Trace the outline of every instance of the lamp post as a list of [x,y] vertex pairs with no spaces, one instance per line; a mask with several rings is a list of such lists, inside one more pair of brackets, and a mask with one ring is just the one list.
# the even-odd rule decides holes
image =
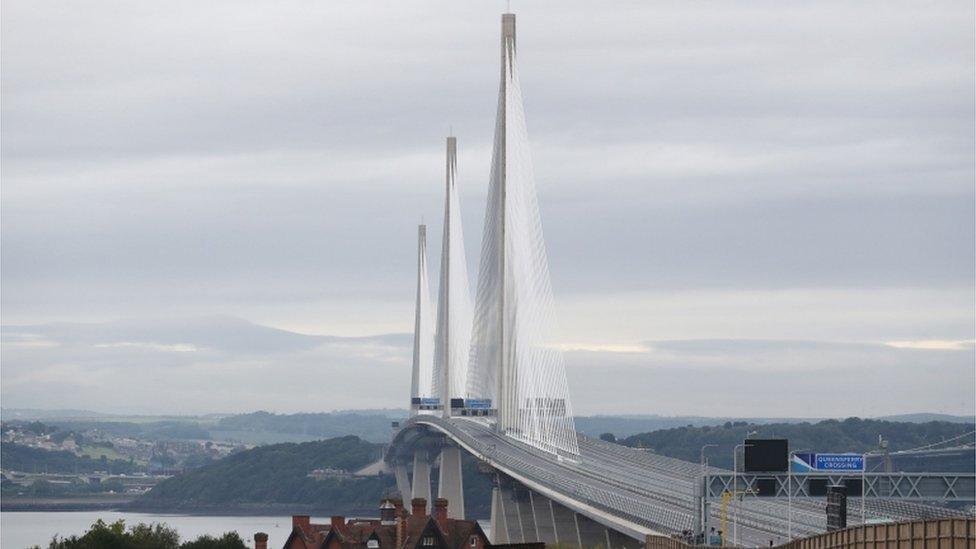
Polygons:
[[866,480],[866,474],[867,458],[862,454],[861,483],[861,519],[862,525],[867,524],[866,511],[866,497],[867,493]]
[[700,456],[700,461],[703,479],[702,488],[702,495],[701,499],[698,503],[699,512],[701,516],[700,527],[700,531],[703,541],[707,541],[706,538],[708,530],[708,523],[709,519],[708,512],[707,503],[709,488],[709,477],[707,467],[707,463],[705,455],[705,449],[712,447],[717,447],[717,444],[706,444],[701,447]]
[[732,489],[734,514],[733,515],[733,545],[737,547],[738,543],[737,527],[738,521],[739,507],[737,483],[738,463],[738,448],[744,448],[745,444],[742,443],[735,446],[733,450],[733,482]]
[[787,485],[788,499],[788,539],[793,540],[792,531],[792,494],[793,490],[792,471],[792,466],[794,455],[802,452],[806,452],[810,450],[802,450],[790,451],[789,456],[787,473],[788,487]]

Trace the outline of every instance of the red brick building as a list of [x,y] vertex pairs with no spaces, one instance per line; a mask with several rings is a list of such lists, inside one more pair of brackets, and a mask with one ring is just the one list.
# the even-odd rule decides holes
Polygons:
[[[479,524],[475,521],[448,518],[448,500],[436,499],[433,515],[426,515],[426,499],[419,498],[412,500],[410,513],[405,510],[400,499],[385,500],[380,506],[380,519],[346,519],[340,516],[332,516],[329,524],[313,524],[307,515],[293,516],[292,530],[282,549],[486,549],[492,546]],[[267,536],[261,533],[254,535],[255,549],[267,549]],[[524,548],[543,549],[544,543],[519,545]]]

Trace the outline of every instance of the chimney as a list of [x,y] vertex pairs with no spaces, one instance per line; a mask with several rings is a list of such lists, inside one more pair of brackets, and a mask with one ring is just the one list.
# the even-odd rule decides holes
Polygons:
[[444,532],[447,532],[448,504],[448,500],[444,498],[438,498],[435,500],[434,511],[434,517],[438,524]]
[[398,549],[402,547],[405,541],[405,536],[407,515],[402,508],[402,501],[397,510],[396,523],[396,543],[395,548]]
[[267,549],[268,534],[262,532],[254,533],[254,543],[255,541],[254,549]]
[[380,507],[380,520],[382,525],[394,525],[396,518],[396,508],[390,500],[384,500]]
[[403,513],[403,500],[400,498],[394,498],[390,500],[394,506],[395,510],[395,515],[398,519]]
[[421,517],[426,516],[427,499],[423,498],[414,498],[411,500],[412,508],[411,514],[415,516],[419,516]]
[[293,529],[296,527],[300,529],[303,532],[308,532],[311,530],[310,525],[310,515],[292,515],[292,521]]
[[345,516],[331,516],[330,521],[331,528],[332,528],[338,531],[343,531],[345,524]]

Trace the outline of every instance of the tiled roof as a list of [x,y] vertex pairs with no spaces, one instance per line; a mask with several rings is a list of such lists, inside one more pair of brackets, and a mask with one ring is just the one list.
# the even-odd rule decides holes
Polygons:
[[[312,530],[321,529],[306,538],[311,544],[307,547],[318,549],[325,546],[330,533],[338,538],[341,548],[358,549],[364,547],[367,541],[375,536],[382,548],[392,548],[396,547],[397,525],[383,524],[376,520],[351,520],[334,530],[327,525],[311,524]],[[457,549],[467,547],[471,535],[485,536],[480,527],[475,521],[448,519],[446,533],[432,516],[406,516],[403,542],[398,549],[412,549],[421,545],[421,538],[428,533],[438,536],[449,547]]]

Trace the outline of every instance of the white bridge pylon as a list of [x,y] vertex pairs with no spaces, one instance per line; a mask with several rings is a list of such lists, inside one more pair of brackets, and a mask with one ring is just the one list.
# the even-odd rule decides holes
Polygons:
[[434,394],[440,398],[444,417],[449,417],[451,412],[451,398],[465,398],[470,348],[472,321],[472,307],[469,287],[458,191],[456,183],[457,171],[457,137],[447,137],[446,158],[446,185],[436,333],[435,337],[433,379]]
[[420,224],[418,228],[417,259],[417,278],[411,388],[411,416],[418,410],[414,403],[432,397],[433,355],[434,339],[433,316],[429,287],[427,258],[426,225]]
[[[515,14],[502,14],[500,80],[497,113],[475,305],[471,310],[456,183],[456,140],[448,138],[447,183],[437,325],[430,394],[436,398],[421,413],[436,409],[445,417],[451,416],[451,398],[490,402],[493,413],[488,416],[498,432],[553,454],[579,454],[563,356],[556,344],[556,323],[549,269],[531,161],[518,71]],[[426,336],[415,335],[415,374],[418,370],[417,359]],[[418,288],[417,330],[421,330],[421,301]],[[417,384],[411,408],[416,411]]]
[[500,81],[494,143],[480,263],[468,385],[468,396],[492,399],[497,409],[496,427],[498,431],[549,452],[579,454],[562,353],[556,346],[556,324],[547,255],[537,200],[519,78],[514,14],[503,14],[502,22]]

